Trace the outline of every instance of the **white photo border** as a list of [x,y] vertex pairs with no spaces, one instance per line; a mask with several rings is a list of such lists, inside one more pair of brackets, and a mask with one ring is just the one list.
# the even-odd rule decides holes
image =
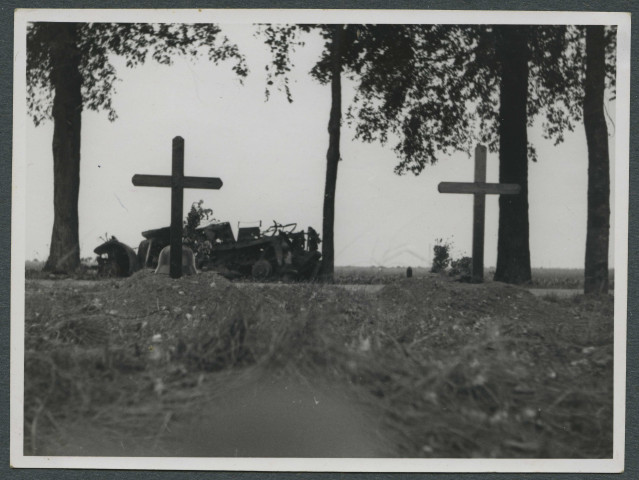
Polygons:
[[[15,468],[134,469],[160,470],[292,471],[299,472],[532,472],[617,473],[624,471],[627,307],[630,99],[630,58],[631,27],[630,14],[621,12],[442,10],[395,10],[225,9],[168,9],[164,10],[144,9],[17,9],[14,18],[14,90],[11,246],[11,286],[10,465]],[[273,23],[380,23],[380,19],[389,24],[414,23],[437,24],[542,24],[617,25],[617,86],[615,156],[615,176],[614,269],[615,273],[614,330],[614,388],[613,457],[609,459],[366,459],[234,458],[115,457],[24,456],[23,451],[24,356],[26,172],[25,158],[26,66],[26,27],[28,22],[42,21],[89,22],[154,22],[158,23],[193,22],[209,22],[222,24]]]

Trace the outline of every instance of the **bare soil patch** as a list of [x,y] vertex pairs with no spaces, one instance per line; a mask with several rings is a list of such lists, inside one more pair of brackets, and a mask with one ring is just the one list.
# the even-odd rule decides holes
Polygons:
[[66,280],[44,285],[29,280],[26,285],[25,391],[25,453],[39,455],[207,456],[430,457],[599,458],[612,456],[613,297],[538,298],[523,289],[496,283],[469,285],[434,276],[398,280],[373,293],[314,284],[237,286],[212,272],[175,280],[143,270],[126,279],[86,282],[80,286]]

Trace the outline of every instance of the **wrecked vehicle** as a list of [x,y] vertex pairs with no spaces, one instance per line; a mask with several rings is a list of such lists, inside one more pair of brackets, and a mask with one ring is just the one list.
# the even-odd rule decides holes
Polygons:
[[[295,232],[296,224],[281,225],[276,222],[270,227],[262,232],[259,227],[238,227],[238,235],[236,240],[229,222],[220,222],[197,228],[192,247],[195,251],[197,268],[205,270],[215,270],[230,276],[252,277],[257,280],[264,280],[277,277],[289,280],[313,280],[319,271],[321,254],[317,250],[319,236],[310,228],[312,240],[307,243],[306,238],[309,234],[303,231]],[[156,265],[159,251],[170,243],[170,229],[166,227],[161,229],[151,230],[143,232],[144,239],[138,249],[138,258],[142,266],[152,268]]]
[[[296,223],[284,225],[273,222],[272,226],[263,231],[258,227],[238,227],[238,235],[236,240],[229,222],[219,222],[196,228],[194,236],[183,243],[194,250],[197,268],[203,270],[215,270],[228,277],[251,277],[259,281],[275,278],[289,280],[313,280],[317,275],[321,265],[321,254],[318,250],[319,236],[313,228],[309,227],[308,231],[296,231]],[[144,238],[139,245],[135,263],[137,268],[156,268],[161,250],[170,244],[170,226],[141,232]],[[124,276],[119,272],[128,271],[133,262],[129,259],[127,264],[123,256],[116,257],[124,263],[120,267],[111,269],[113,275]],[[122,243],[129,251],[127,257],[134,251]]]
[[98,276],[103,276],[108,277],[117,276],[124,277],[129,276],[140,268],[137,256],[133,249],[121,242],[113,235],[111,238],[94,249],[94,253],[98,255],[97,259],[98,267]]
[[[278,277],[287,280],[313,280],[319,272],[321,255],[317,248],[319,237],[315,232],[316,240],[307,241],[309,233],[303,231],[295,232],[296,224],[281,225],[274,221],[272,226],[260,233],[260,227],[248,227],[238,228],[238,239],[234,242],[226,242],[212,243],[210,250],[203,261],[201,268],[221,271],[226,269],[237,272],[243,276],[251,276],[257,280],[264,280]],[[312,238],[314,230],[310,229]]]

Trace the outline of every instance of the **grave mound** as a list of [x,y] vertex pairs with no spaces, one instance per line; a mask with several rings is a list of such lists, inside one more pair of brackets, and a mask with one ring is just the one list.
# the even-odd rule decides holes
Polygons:
[[[209,427],[229,425],[224,415],[202,415],[208,409],[228,413],[228,418],[242,417],[242,399],[254,391],[266,395],[264,405],[274,405],[274,419],[287,415],[276,408],[283,399],[308,402],[316,391],[321,405],[338,408],[342,419],[354,412],[375,421],[372,430],[359,430],[369,446],[361,455],[383,446],[384,456],[417,457],[603,457],[611,455],[613,329],[612,298],[542,299],[516,287],[497,283],[463,284],[437,276],[398,280],[374,294],[346,290],[334,285],[298,284],[288,286],[247,284],[240,288],[211,271],[175,279],[143,270],[126,279],[102,281],[80,288],[67,281],[44,286],[28,282],[25,321],[25,452],[37,454],[93,455],[227,455],[226,445],[188,442],[195,425],[200,439]],[[294,413],[302,424],[325,423],[327,411],[313,412],[313,404],[304,403]],[[287,446],[289,429],[261,422],[264,436],[272,426]],[[330,428],[323,443],[330,455]],[[286,398],[286,386],[298,393]],[[379,444],[374,436],[387,440]]]

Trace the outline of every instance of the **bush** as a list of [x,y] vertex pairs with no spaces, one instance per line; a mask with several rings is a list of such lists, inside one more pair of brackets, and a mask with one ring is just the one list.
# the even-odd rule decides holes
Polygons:
[[472,272],[472,258],[467,256],[456,259],[451,256],[451,251],[453,248],[453,243],[450,241],[445,241],[441,238],[436,240],[436,244],[434,247],[434,255],[432,263],[431,272],[434,273],[446,272],[451,276],[461,277],[463,279],[470,279]]
[[444,242],[443,239],[437,239],[437,243],[434,247],[434,255],[431,270],[432,273],[438,273],[446,270],[451,261],[450,256],[450,250],[451,246],[449,242]]
[[472,258],[467,256],[463,256],[462,258],[456,259],[452,259],[450,263],[451,268],[448,274],[452,276],[470,277],[472,273]]
[[214,210],[202,207],[203,199],[198,202],[193,202],[190,210],[183,224],[183,245],[192,249],[197,260],[207,258],[210,253],[211,245],[204,235],[196,231],[203,220],[217,221],[212,216]]

